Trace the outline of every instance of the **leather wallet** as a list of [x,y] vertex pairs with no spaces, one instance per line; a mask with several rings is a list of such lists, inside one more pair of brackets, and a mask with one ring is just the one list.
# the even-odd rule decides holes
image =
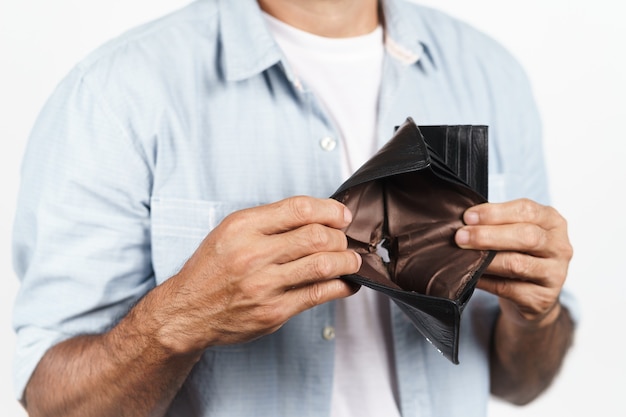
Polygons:
[[487,169],[488,147],[486,126],[418,126],[409,118],[397,128],[388,143],[341,185],[331,197],[345,204],[353,213],[353,221],[344,231],[348,237],[349,247],[361,254],[363,262],[359,272],[342,278],[360,285],[364,285],[387,295],[404,311],[422,335],[453,363],[459,364],[458,356],[461,313],[473,294],[478,279],[495,255],[493,251],[468,250],[459,248],[454,241],[455,232],[463,225],[462,216],[467,208],[487,201]]

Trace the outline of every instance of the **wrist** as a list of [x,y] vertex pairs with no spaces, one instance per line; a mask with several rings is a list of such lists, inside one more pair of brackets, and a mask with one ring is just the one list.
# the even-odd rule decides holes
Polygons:
[[540,318],[534,323],[535,327],[540,328],[547,327],[553,325],[557,321],[561,314],[563,309],[561,304],[558,299],[553,306]]
[[189,314],[185,314],[176,298],[174,289],[169,287],[173,284],[167,281],[155,288],[142,299],[131,311],[127,317],[128,322],[125,323],[138,338],[142,340],[146,350],[150,352],[151,356],[158,361],[167,361],[175,358],[194,357],[198,360],[205,348],[191,338],[194,333],[187,330],[186,324]]
[[552,306],[540,315],[530,316],[522,314],[514,304],[505,300],[501,300],[500,306],[501,308],[501,319],[518,329],[533,331],[538,330],[552,326],[559,318],[562,312],[563,308],[559,300],[557,299]]

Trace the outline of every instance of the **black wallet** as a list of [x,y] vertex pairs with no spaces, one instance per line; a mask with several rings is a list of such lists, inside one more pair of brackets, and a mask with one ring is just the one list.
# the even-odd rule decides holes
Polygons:
[[459,335],[461,314],[473,294],[478,279],[495,255],[494,251],[485,251],[461,249],[454,242],[455,231],[463,225],[462,216],[467,208],[487,201],[488,147],[486,126],[461,125],[457,126],[418,126],[409,117],[405,123],[398,127],[390,141],[352,175],[331,197],[345,204],[353,213],[353,221],[344,231],[348,237],[349,247],[361,254],[363,262],[359,272],[342,278],[386,294],[405,312],[422,335],[453,363],[458,364]]

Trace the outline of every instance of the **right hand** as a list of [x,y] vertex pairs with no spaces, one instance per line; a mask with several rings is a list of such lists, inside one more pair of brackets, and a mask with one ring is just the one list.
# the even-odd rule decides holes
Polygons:
[[350,223],[352,216],[348,208],[334,200],[299,196],[290,198],[271,204],[243,210],[231,214],[209,233],[179,273],[164,283],[168,296],[160,310],[158,336],[160,342],[175,352],[182,354],[200,352],[210,346],[243,343],[276,331],[290,318],[307,309],[332,300],[351,295],[358,289],[337,277],[358,272],[362,258],[355,252],[347,249],[347,238],[341,230]]

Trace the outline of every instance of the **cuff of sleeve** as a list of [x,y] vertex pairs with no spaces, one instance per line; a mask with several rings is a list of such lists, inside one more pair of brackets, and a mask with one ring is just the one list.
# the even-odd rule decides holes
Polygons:
[[566,308],[575,326],[577,326],[581,319],[581,309],[580,305],[578,301],[572,292],[565,288],[564,288],[561,293],[559,300],[562,306]]
[[17,340],[13,366],[13,381],[14,393],[17,400],[23,403],[24,397],[25,389],[34,371],[44,354],[53,346],[70,337],[56,332],[48,330],[36,328],[21,328],[17,334]]

